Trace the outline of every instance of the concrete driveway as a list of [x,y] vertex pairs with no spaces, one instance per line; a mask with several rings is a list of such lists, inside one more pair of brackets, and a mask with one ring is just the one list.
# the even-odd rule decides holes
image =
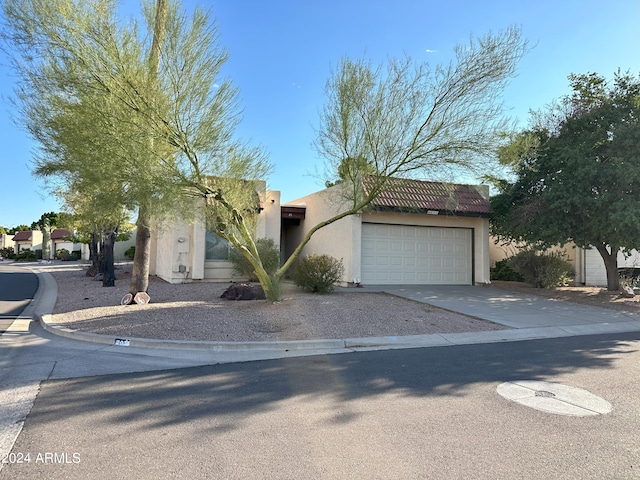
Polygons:
[[428,303],[438,307],[495,322],[514,328],[525,328],[597,325],[635,321],[640,320],[640,315],[632,312],[625,312],[545,298],[502,290],[493,287],[477,286],[441,286],[419,285],[377,285],[362,289],[380,291],[421,302]]

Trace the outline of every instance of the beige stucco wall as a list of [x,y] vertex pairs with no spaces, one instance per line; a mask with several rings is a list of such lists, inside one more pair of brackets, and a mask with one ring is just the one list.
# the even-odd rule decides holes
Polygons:
[[[547,250],[549,252],[559,251],[565,254],[567,260],[574,266],[575,272],[575,283],[590,286],[607,286],[606,270],[601,256],[596,248],[584,249],[577,247],[572,243],[564,245],[553,247]],[[496,244],[493,236],[490,241],[490,253],[491,265],[498,261],[512,256],[518,253],[523,247],[513,242],[507,245]],[[640,268],[640,252],[632,250],[630,255],[626,256],[621,252],[618,253],[617,259],[619,268]]]
[[42,246],[43,235],[41,231],[37,230],[33,230],[32,232],[31,240],[27,241],[18,241],[13,243],[14,252],[17,253],[24,250],[29,249],[32,251],[41,250]]
[[[490,257],[491,265],[493,265],[497,262],[515,255],[525,247],[525,245],[514,242],[497,242],[497,238],[491,235],[489,243]],[[554,252],[559,251],[566,255],[567,260],[571,262],[574,266],[576,263],[576,249],[573,243],[564,245],[552,247],[545,251],[550,252]]]
[[[361,215],[352,215],[339,220],[317,231],[302,251],[302,255],[316,254],[321,255],[326,254],[338,259],[342,259],[344,267],[343,283],[350,283],[358,280],[360,276],[360,249]],[[294,229],[291,235],[287,237],[287,251],[300,244],[311,228],[346,209],[346,205],[339,195],[339,185],[330,188],[287,203],[290,206],[306,206],[305,219],[301,221],[300,227]]]
[[13,235],[1,234],[0,235],[0,248],[14,248],[15,251],[14,243],[13,238],[12,240]]
[[[576,248],[573,243],[551,247],[545,252],[561,252],[567,261],[573,265],[575,272],[574,282],[578,283],[585,283],[585,272],[584,256],[580,249]],[[489,241],[490,255],[490,264],[493,266],[497,262],[515,255],[524,248],[526,248],[525,244],[520,244],[516,242],[497,242],[496,238],[491,236]],[[606,275],[605,277],[605,285],[606,283]]]
[[[315,254],[327,254],[342,260],[345,268],[342,284],[350,284],[361,281],[361,235],[363,222],[422,226],[457,227],[474,229],[474,277],[476,283],[489,282],[489,221],[485,218],[418,214],[407,214],[387,212],[370,212],[346,217],[317,231],[302,252],[303,255]],[[306,205],[306,216],[295,236],[288,240],[298,243],[315,225],[346,209],[346,204],[339,198],[339,185],[290,202],[286,205]]]
[[[152,253],[150,273],[154,274],[170,283],[183,283],[204,280],[222,281],[239,280],[244,279],[235,275],[231,262],[221,260],[206,260],[206,225],[203,217],[199,217],[190,224],[180,220],[172,222],[159,223],[154,226],[152,236]],[[259,214],[256,229],[256,238],[272,238],[276,245],[280,245],[280,191],[266,191],[265,197],[262,201],[264,209]]]

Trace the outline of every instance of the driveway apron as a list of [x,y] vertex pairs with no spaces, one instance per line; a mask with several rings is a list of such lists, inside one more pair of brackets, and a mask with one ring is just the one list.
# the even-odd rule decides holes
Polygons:
[[627,322],[640,319],[639,315],[629,312],[615,311],[608,309],[506,291],[486,286],[377,285],[369,288],[443,308],[515,328],[527,328],[606,324]]

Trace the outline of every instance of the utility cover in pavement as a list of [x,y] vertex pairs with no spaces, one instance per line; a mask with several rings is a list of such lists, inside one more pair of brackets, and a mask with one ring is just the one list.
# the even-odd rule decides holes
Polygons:
[[556,383],[537,381],[522,380],[503,383],[497,387],[497,392],[503,397],[518,403],[544,412],[564,415],[581,416],[599,415],[609,413],[612,409],[611,404],[603,399],[585,390]]

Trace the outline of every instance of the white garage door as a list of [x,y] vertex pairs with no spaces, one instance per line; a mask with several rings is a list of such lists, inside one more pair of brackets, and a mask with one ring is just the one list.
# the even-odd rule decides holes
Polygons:
[[467,285],[472,284],[472,230],[464,228],[446,228],[362,223],[362,284],[422,284]]

